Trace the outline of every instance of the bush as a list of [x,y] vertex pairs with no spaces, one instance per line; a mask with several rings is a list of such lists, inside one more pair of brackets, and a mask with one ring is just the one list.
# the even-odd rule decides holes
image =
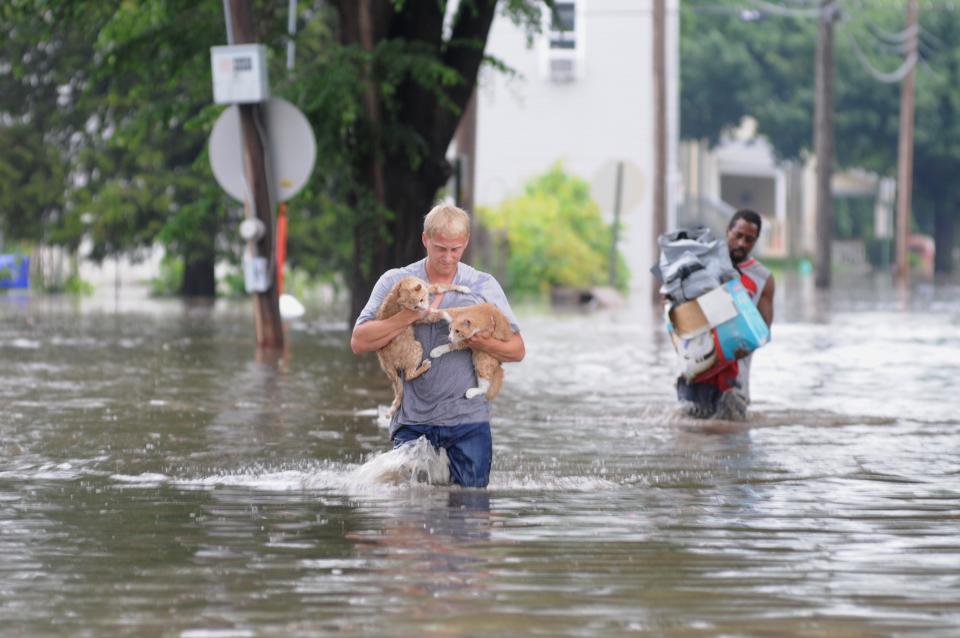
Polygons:
[[[512,292],[547,294],[552,287],[587,287],[608,284],[612,226],[604,222],[597,205],[590,197],[589,186],[586,181],[566,174],[559,162],[543,175],[534,178],[526,185],[524,195],[506,200],[496,209],[478,208],[478,220],[492,236],[504,236],[508,245],[504,286]],[[629,275],[623,258],[618,250],[616,288],[626,289]]]
[[153,297],[166,297],[175,296],[179,294],[183,287],[184,269],[185,271],[184,262],[182,257],[168,255],[164,257],[160,265],[158,276],[150,280],[150,295]]

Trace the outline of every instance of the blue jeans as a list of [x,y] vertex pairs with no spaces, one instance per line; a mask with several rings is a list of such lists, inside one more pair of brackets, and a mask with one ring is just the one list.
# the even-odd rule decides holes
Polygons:
[[392,439],[395,448],[424,436],[437,448],[444,448],[447,453],[452,481],[464,487],[487,487],[492,461],[492,435],[489,421],[453,426],[404,425],[394,432]]

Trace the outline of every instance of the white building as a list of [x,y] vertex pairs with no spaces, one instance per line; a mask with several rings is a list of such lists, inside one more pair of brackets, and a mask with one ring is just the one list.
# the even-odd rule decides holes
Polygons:
[[[767,138],[757,135],[757,122],[748,116],[740,126],[725,132],[716,148],[708,148],[706,141],[684,141],[680,153],[684,196],[678,210],[678,224],[688,226],[702,222],[720,233],[736,209],[747,208],[757,211],[764,219],[764,226],[757,247],[756,255],[776,258],[813,256],[816,249],[816,157],[812,155],[801,161],[779,161]],[[872,200],[874,237],[879,238],[893,237],[894,180],[860,170],[837,171],[832,175],[831,189],[835,199],[856,198]],[[866,263],[864,243],[860,238],[835,237],[833,245],[834,262],[863,267]]]
[[[550,21],[549,11],[543,32],[529,47],[527,33],[506,19],[498,16],[492,27],[486,52],[504,61],[518,73],[515,77],[491,70],[482,73],[478,90],[474,204],[494,207],[506,198],[520,194],[525,183],[561,160],[566,172],[591,182],[593,196],[611,222],[614,217],[617,165],[623,162],[620,219],[623,224],[619,246],[632,272],[631,287],[636,295],[650,290],[652,280],[647,271],[656,259],[653,225],[654,127],[653,0],[578,0],[556,2],[563,31]],[[668,228],[672,227],[680,180],[677,174],[679,45],[678,0],[668,0],[666,14]]]

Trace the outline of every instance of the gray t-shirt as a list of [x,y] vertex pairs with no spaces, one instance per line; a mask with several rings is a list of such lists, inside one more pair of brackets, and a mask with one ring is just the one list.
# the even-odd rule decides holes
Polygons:
[[[390,436],[403,425],[422,425],[449,426],[490,421],[490,404],[483,395],[468,400],[464,395],[467,389],[477,385],[470,349],[465,349],[448,353],[432,361],[431,369],[413,381],[405,381],[403,398],[400,408],[393,417],[390,427]],[[519,333],[518,323],[501,286],[492,275],[460,262],[453,284],[470,287],[470,294],[454,292],[445,293],[439,308],[460,307],[478,303],[493,303],[506,315],[513,329]],[[355,327],[375,318],[380,305],[395,283],[404,277],[413,276],[428,280],[424,259],[404,267],[390,270],[383,274],[375,285],[368,302],[356,320]],[[448,343],[448,323],[442,320],[431,324],[414,324],[415,337],[421,342],[426,359],[434,347]]]

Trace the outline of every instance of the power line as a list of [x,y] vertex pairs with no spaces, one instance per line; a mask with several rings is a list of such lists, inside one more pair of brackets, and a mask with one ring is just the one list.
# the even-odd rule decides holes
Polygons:
[[832,14],[839,10],[839,0],[836,0],[827,5],[821,7],[805,8],[790,8],[762,0],[746,0],[749,4],[760,10],[771,14],[785,17],[802,18],[819,18],[822,13],[827,13]]
[[906,59],[897,70],[887,73],[879,70],[874,67],[862,50],[856,38],[850,29],[846,29],[845,33],[854,50],[855,54],[864,70],[874,79],[883,83],[900,83],[906,76],[916,65],[919,59],[918,55],[915,51],[911,51]]

